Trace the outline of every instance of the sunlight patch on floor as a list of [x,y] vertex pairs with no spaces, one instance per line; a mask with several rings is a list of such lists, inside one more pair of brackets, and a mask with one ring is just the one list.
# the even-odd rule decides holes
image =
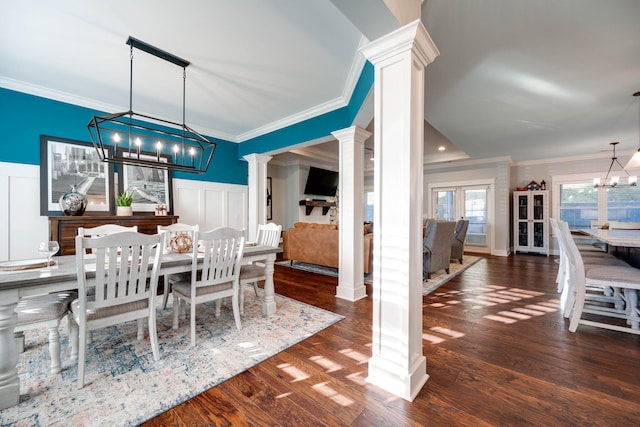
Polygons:
[[486,316],[482,316],[487,319],[496,321],[507,324],[512,324],[517,322],[517,320],[515,319],[502,316],[494,315],[484,315]]
[[357,373],[350,374],[346,376],[346,378],[361,386],[365,386],[367,384],[366,381],[366,373],[364,372],[355,372]]
[[441,334],[446,335],[452,338],[460,338],[466,335],[465,334],[460,332],[458,332],[447,328],[441,327],[434,327],[429,329],[432,331],[437,332]]
[[278,368],[282,370],[288,374],[293,378],[293,382],[298,382],[310,378],[310,376],[298,368],[288,363],[284,363],[277,366]]
[[526,308],[529,308],[542,311],[549,313],[557,311],[557,308],[549,307],[539,304],[535,304],[531,305],[527,305]]
[[334,372],[340,370],[344,368],[343,366],[333,361],[322,356],[313,356],[308,359],[319,365],[325,369],[325,372]]
[[530,317],[532,316],[520,313],[513,311],[502,311],[498,313],[499,315],[508,317],[512,317],[517,320],[527,320],[532,318]]
[[533,310],[529,308],[520,307],[512,309],[512,311],[520,313],[531,316],[540,316],[545,314],[547,313],[536,310]]
[[445,339],[437,336],[424,333],[422,335],[422,339],[425,341],[429,342],[432,344],[439,344],[445,341]]
[[324,396],[329,398],[335,402],[343,406],[349,406],[354,403],[352,400],[338,392],[329,386],[329,382],[324,382],[312,386],[312,390],[313,389],[319,392]]
[[365,363],[367,363],[369,359],[369,356],[363,354],[357,351],[350,349],[344,349],[339,352],[350,358],[354,360],[360,364]]

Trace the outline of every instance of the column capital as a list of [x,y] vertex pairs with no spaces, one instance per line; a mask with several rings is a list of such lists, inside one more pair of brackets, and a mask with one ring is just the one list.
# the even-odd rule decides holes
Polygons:
[[349,140],[353,140],[356,142],[364,143],[372,134],[372,133],[358,126],[353,126],[351,127],[331,132],[333,136],[337,138],[339,142],[340,141]]
[[368,44],[360,49],[361,53],[374,65],[398,54],[410,51],[413,51],[425,67],[432,62],[440,53],[424,26],[420,20],[416,20]]
[[255,153],[254,153],[246,155],[242,157],[242,159],[250,163],[265,164],[269,162],[273,157],[268,155],[261,154]]

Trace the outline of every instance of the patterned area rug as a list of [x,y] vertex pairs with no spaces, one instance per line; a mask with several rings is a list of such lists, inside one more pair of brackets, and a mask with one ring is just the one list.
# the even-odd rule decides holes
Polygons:
[[[450,272],[448,275],[443,271],[433,274],[431,279],[423,282],[423,295],[427,295],[436,289],[479,261],[481,257],[465,255],[464,260],[464,264],[454,263],[450,263]],[[277,264],[284,266],[306,271],[330,276],[334,277],[338,277],[338,269],[335,268],[299,262],[282,261]],[[365,274],[364,282],[368,284],[372,283],[372,274]]]
[[197,346],[191,349],[188,318],[181,322],[179,330],[171,329],[172,315],[171,303],[166,310],[158,310],[158,331],[161,358],[160,362],[154,362],[148,337],[140,341],[136,340],[137,327],[135,321],[94,331],[93,340],[88,349],[84,388],[77,391],[77,365],[70,360],[66,319],[60,329],[63,371],[57,375],[50,375],[47,336],[46,328],[26,334],[26,351],[20,355],[18,369],[21,382],[21,403],[0,412],[0,426],[81,426],[98,425],[121,426],[136,425],[212,387],[343,319],[338,315],[276,294],[277,314],[266,319],[261,313],[261,300],[257,299],[252,288],[246,288],[244,313],[241,332],[236,329],[230,304],[223,304],[221,317],[215,318],[215,303],[198,305]]

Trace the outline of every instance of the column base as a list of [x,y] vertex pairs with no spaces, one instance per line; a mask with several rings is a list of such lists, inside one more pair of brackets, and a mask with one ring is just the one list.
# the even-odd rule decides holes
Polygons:
[[369,361],[369,374],[366,381],[408,401],[413,401],[429,378],[429,376],[426,372],[426,357],[420,356],[414,366],[407,372],[401,372],[403,369],[391,361],[378,357],[373,356]]
[[367,296],[366,291],[366,287],[362,284],[356,287],[345,285],[339,285],[336,290],[336,297],[342,299],[350,301],[356,301],[366,297]]

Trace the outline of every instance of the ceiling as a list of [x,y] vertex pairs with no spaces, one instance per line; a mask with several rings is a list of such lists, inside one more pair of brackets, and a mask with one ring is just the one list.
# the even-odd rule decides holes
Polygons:
[[[346,105],[365,61],[357,49],[368,41],[359,30],[337,7],[349,2],[340,1],[255,0],[229,1],[113,0],[107,3],[87,0],[29,1],[0,0],[0,86],[111,112],[129,110],[129,47],[124,44],[130,35],[192,62],[186,70],[186,122],[203,134],[240,142]],[[640,0],[601,0],[424,0],[421,19],[442,54],[426,68],[425,119],[425,162],[429,163],[466,158],[478,159],[509,156],[516,161],[591,154],[608,150],[610,141],[620,141],[619,154],[629,153],[640,145],[639,99],[630,95],[640,90]],[[182,68],[134,49],[133,111],[176,121],[182,116]],[[296,150],[295,158],[314,156],[337,158],[336,143]],[[369,3],[358,3],[366,17]],[[436,150],[441,144],[449,147],[444,153]]]

